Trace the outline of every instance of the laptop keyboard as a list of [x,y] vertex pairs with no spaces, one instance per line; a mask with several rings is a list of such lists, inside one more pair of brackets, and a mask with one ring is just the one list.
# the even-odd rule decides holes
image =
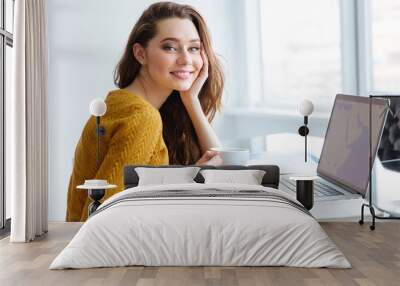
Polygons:
[[[339,196],[344,195],[343,193],[333,188],[328,185],[317,180],[314,180],[314,196],[317,197],[324,197]],[[294,192],[295,194],[296,190],[296,181],[285,178],[282,178],[280,182],[282,184],[290,190]]]

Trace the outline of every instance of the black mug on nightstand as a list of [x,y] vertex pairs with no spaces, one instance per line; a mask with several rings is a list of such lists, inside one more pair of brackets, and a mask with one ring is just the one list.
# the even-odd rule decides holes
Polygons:
[[296,181],[296,199],[308,210],[312,209],[314,201],[313,186],[313,182],[316,177],[309,177],[303,176],[305,177],[293,177],[289,178]]

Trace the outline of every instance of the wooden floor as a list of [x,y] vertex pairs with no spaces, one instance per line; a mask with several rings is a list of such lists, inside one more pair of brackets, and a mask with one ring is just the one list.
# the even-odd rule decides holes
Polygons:
[[43,237],[29,244],[10,244],[8,238],[0,240],[0,286],[14,285],[66,285],[70,286],[81,285],[165,285],[169,286],[188,285],[225,285],[229,286],[240,285],[347,285],[400,285],[400,222],[379,222],[375,231],[370,231],[368,224],[361,226],[354,222],[325,222],[321,224],[331,238],[344,253],[354,267],[348,270],[338,269],[314,269],[279,267],[131,267],[76,270],[48,270],[49,264],[73,236],[80,227],[81,223],[50,223],[49,233]]

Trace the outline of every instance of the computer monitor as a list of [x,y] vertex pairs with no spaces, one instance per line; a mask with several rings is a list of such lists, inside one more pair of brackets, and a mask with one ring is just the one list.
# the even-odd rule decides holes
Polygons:
[[383,167],[395,171],[400,172],[400,95],[391,95],[389,98],[390,103],[389,104],[391,112],[388,112],[385,124],[382,133],[380,144],[378,150],[377,157],[381,162]]
[[356,192],[365,195],[368,186],[369,178],[369,155],[370,151],[369,138],[369,119],[370,103],[371,101],[372,137],[371,143],[372,151],[372,159],[374,159],[376,154],[387,113],[387,101],[384,99],[338,94],[336,97],[328,125],[317,171],[318,175],[352,192]]

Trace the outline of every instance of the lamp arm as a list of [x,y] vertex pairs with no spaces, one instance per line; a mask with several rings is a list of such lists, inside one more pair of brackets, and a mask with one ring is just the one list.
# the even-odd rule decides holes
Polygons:
[[305,137],[305,155],[304,153],[305,158],[305,162],[307,162],[307,136],[308,132],[306,132]]
[[307,136],[309,133],[309,128],[307,127],[308,121],[308,116],[304,116],[304,125],[302,126],[298,129],[298,133],[302,136],[305,137],[305,162],[307,162]]
[[100,145],[100,116],[96,116],[96,139],[97,145],[96,160],[96,164],[98,168],[99,166],[99,161]]

